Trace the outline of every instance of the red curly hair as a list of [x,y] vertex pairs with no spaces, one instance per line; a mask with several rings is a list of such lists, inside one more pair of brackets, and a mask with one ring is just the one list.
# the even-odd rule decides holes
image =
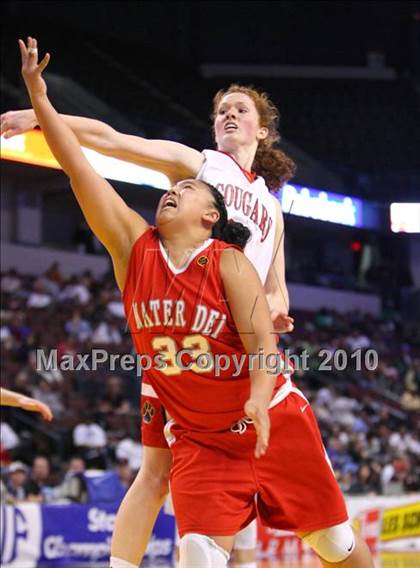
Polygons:
[[276,191],[295,175],[296,170],[296,166],[292,159],[287,156],[283,151],[273,146],[280,141],[280,135],[278,130],[280,117],[279,111],[266,93],[257,91],[253,86],[244,86],[237,84],[232,84],[226,89],[219,90],[213,98],[213,111],[211,117],[214,122],[222,98],[231,93],[243,93],[253,100],[259,116],[260,122],[260,126],[268,128],[268,133],[267,137],[259,142],[252,168],[258,175],[264,178],[270,191]]

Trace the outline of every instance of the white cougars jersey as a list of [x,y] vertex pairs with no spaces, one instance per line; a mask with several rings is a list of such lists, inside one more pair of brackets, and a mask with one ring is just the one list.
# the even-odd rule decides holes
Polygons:
[[276,221],[276,214],[275,197],[271,195],[262,176],[250,182],[244,171],[232,157],[220,151],[203,150],[205,161],[196,178],[201,179],[217,188],[224,197],[229,219],[240,222],[249,228],[251,236],[244,250],[245,254],[256,268],[263,284],[265,283],[272,259],[275,239]]

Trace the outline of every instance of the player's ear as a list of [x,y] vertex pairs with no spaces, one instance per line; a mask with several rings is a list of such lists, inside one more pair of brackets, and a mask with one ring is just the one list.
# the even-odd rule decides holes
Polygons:
[[267,127],[261,127],[258,129],[257,136],[258,140],[263,140],[267,138],[269,131]]
[[204,221],[211,224],[212,225],[216,224],[220,217],[220,213],[214,207],[203,212],[203,216],[202,217],[203,221]]

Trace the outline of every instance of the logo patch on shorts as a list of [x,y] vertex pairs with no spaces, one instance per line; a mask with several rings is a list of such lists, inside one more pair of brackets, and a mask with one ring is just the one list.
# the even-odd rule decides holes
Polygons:
[[197,259],[197,263],[201,266],[206,266],[208,264],[209,260],[207,256],[203,255]]
[[153,405],[150,402],[146,401],[143,406],[143,414],[142,412],[144,422],[149,423],[151,422],[155,414],[155,409]]

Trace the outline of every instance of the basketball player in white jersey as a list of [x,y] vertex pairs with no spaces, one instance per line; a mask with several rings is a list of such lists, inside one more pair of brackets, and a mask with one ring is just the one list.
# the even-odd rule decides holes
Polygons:
[[[121,134],[105,124],[98,121],[79,117],[63,116],[64,120],[71,128],[82,145],[104,154],[158,170],[166,174],[173,183],[188,177],[197,177],[216,187],[224,196],[229,217],[246,225],[251,230],[251,237],[244,251],[255,266],[264,285],[276,332],[290,332],[293,328],[293,320],[287,316],[289,306],[285,277],[283,238],[284,234],[283,218],[279,201],[270,192],[278,189],[294,175],[294,164],[285,154],[272,146],[279,140],[278,125],[279,113],[266,95],[246,87],[232,85],[225,91],[219,91],[214,98],[213,125],[217,151],[205,150],[201,153],[187,146],[170,141],[152,140]],[[154,443],[147,440],[147,430],[143,429],[145,449],[142,467],[121,505],[116,520],[111,551],[111,568],[135,568],[142,559],[158,512],[167,495],[171,455],[162,436]],[[255,568],[256,522],[239,532],[235,546],[235,557],[238,568]],[[35,113],[30,110],[6,112],[1,118],[1,133],[8,137],[32,129],[37,123]]]

